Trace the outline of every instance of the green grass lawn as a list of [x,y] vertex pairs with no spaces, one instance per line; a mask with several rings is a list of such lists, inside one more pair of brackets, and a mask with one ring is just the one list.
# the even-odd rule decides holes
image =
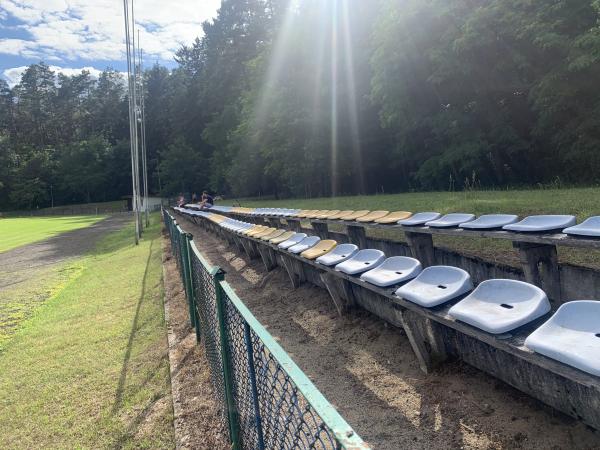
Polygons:
[[80,272],[63,289],[37,309],[0,353],[0,448],[173,448],[174,444],[166,334],[164,318],[159,216],[153,215],[151,227],[146,230],[139,246],[132,245],[132,226],[105,237],[92,254],[79,260]]
[[69,216],[65,217],[41,217],[19,218],[10,218],[0,219],[0,253],[27,244],[43,240],[63,232],[75,230],[89,226],[104,218],[106,216]]
[[[594,215],[600,215],[600,187],[588,188],[513,190],[450,192],[432,192],[363,196],[351,196],[331,198],[272,200],[248,199],[241,199],[241,205],[247,207],[283,207],[311,209],[387,210],[391,211],[402,210],[413,212],[436,211],[441,213],[460,212],[477,214],[508,213],[524,216],[534,214],[571,214],[577,216],[579,221]],[[458,251],[465,254],[482,257],[487,260],[518,266],[519,260],[509,241],[490,239],[458,238],[434,236],[435,245]],[[600,252],[559,247],[559,255],[560,261],[600,268]],[[377,230],[369,230],[369,235],[400,240],[405,240],[401,232],[385,232]],[[238,202],[224,201],[217,204],[232,205]],[[335,226],[329,228],[336,230]]]
[[27,274],[28,278],[24,281],[0,288],[0,356],[4,347],[25,320],[32,315],[37,307],[49,298],[51,298],[59,292],[73,279],[79,276],[83,267],[79,259],[58,265],[51,264],[29,269]]

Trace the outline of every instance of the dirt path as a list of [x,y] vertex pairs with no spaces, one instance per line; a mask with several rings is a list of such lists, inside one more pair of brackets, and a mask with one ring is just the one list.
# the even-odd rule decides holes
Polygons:
[[45,240],[16,248],[0,254],[0,347],[14,332],[22,321],[28,317],[39,303],[45,301],[78,273],[77,259],[87,254],[101,238],[111,232],[119,229],[132,220],[130,215],[111,216],[88,227],[60,234]]
[[221,266],[227,273],[226,278],[257,317],[276,338],[358,433],[376,449],[417,449],[446,448],[491,449],[509,448],[544,449],[600,449],[600,434],[501,382],[465,364],[459,362],[447,363],[432,375],[424,375],[420,370],[406,337],[398,330],[365,311],[358,309],[342,318],[338,317],[326,291],[308,284],[292,289],[285,273],[279,268],[267,275],[260,260],[249,261],[239,255],[223,241],[182,219],[183,227],[194,234],[196,245],[213,263]]

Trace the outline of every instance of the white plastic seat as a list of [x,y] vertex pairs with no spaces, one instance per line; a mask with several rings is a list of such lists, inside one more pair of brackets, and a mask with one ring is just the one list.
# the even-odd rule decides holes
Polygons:
[[423,225],[428,222],[435,220],[441,217],[441,214],[436,212],[422,212],[412,215],[409,219],[399,220],[397,223],[404,226],[418,226]]
[[600,301],[586,300],[567,302],[560,306],[553,316],[530,335],[525,341],[525,346],[538,353],[596,376],[600,376]]
[[253,226],[253,224],[247,223],[242,223],[244,224],[240,224],[234,228],[235,233],[236,232],[240,232],[246,230],[247,230]]
[[354,275],[359,274],[376,267],[384,261],[385,255],[382,251],[374,249],[364,249],[359,251],[350,258],[336,265],[334,270],[343,272],[350,275]]
[[425,269],[414,279],[403,286],[396,290],[395,295],[407,300],[425,307],[432,307],[437,306],[460,296],[472,290],[473,287],[470,275],[462,269],[450,266],[432,266]]
[[222,227],[227,228],[234,225],[237,221],[235,219],[227,218],[227,219],[219,224]]
[[292,236],[292,237],[285,241],[279,244],[278,247],[283,249],[287,249],[301,242],[301,241],[307,237],[307,233],[297,233]]
[[587,219],[580,224],[569,227],[563,230],[564,233],[571,235],[583,236],[596,237],[600,237],[600,216],[595,216]]
[[390,286],[407,281],[415,277],[421,272],[422,268],[421,264],[417,259],[401,256],[395,256],[388,258],[379,266],[362,274],[360,278],[365,281],[378,286],[383,287]]
[[570,227],[576,224],[576,220],[575,216],[569,215],[536,215],[532,216],[529,216],[516,223],[507,225],[503,227],[504,230],[524,232],[539,232],[557,230],[561,230],[565,228]]
[[426,226],[438,228],[445,227],[454,227],[464,223],[469,222],[475,219],[475,215],[471,214],[457,213],[450,213],[452,214],[447,214],[435,220],[429,221],[425,223]]
[[347,244],[341,244],[336,247],[330,252],[317,258],[316,261],[318,263],[327,266],[331,266],[336,265],[352,257],[358,250],[357,245],[345,243]]
[[490,214],[488,215],[483,215],[472,221],[467,222],[459,225],[461,228],[468,229],[492,229],[501,228],[506,225],[514,223],[518,221],[518,215],[502,214]]
[[521,281],[506,279],[493,279],[482,282],[470,295],[449,309],[448,314],[456,319],[493,334],[499,334],[508,332],[528,323],[544,315],[550,311],[551,307],[546,294],[539,287]]
[[298,254],[316,245],[321,239],[317,236],[309,236],[304,239],[299,243],[288,248],[288,251],[295,254]]
[[280,211],[280,215],[284,217],[286,217],[293,216],[299,212],[301,211],[297,209],[284,209]]

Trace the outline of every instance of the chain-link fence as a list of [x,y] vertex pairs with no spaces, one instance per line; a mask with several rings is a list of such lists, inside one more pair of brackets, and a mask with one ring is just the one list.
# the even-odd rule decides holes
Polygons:
[[185,286],[190,306],[190,322],[196,327],[197,339],[203,341],[209,363],[212,383],[221,409],[223,424],[234,449],[367,449],[368,447],[322,395],[273,338],[251,313],[225,280],[223,271],[209,264],[200,253],[189,235],[182,231],[168,211],[164,209],[163,214],[165,224],[170,236],[173,252]]

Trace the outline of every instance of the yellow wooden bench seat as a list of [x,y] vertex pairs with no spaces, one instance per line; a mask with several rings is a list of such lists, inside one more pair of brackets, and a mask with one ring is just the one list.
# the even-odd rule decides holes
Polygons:
[[270,234],[277,230],[276,228],[272,227],[268,227],[268,228],[260,232],[253,234],[252,236],[257,239]]
[[394,211],[385,216],[375,220],[375,223],[387,224],[396,223],[397,221],[406,219],[412,216],[412,212],[402,211]]
[[272,238],[268,241],[273,244],[278,244],[283,242],[287,240],[297,233],[293,231],[287,231],[277,237],[273,238]]
[[299,255],[302,257],[312,260],[329,252],[333,250],[337,246],[337,242],[334,240],[320,240],[318,244],[311,248],[306,250]]
[[262,225],[259,225],[257,228],[246,234],[249,236],[253,237],[256,235],[261,233],[266,230],[270,228],[270,227]]
[[361,217],[365,216],[371,212],[368,210],[358,210],[360,211],[355,211],[349,214],[342,216],[339,217],[340,220],[355,220]]
[[271,233],[270,234],[261,236],[260,239],[267,241],[273,238],[275,238],[281,235],[287,231],[283,229],[277,229]]
[[248,236],[252,236],[255,234],[260,232],[264,230],[269,227],[262,225],[256,225],[251,228],[247,230],[242,232],[244,234]]
[[306,218],[308,218],[312,219],[317,218],[321,215],[329,213],[329,210],[317,210],[315,211],[309,215],[306,216]]
[[345,210],[339,211],[338,209],[338,212],[334,214],[331,214],[326,217],[328,219],[338,219],[344,216],[354,213],[354,211],[352,210]]
[[306,210],[296,215],[301,218],[306,218],[311,215],[317,212],[319,210]]
[[262,227],[259,225],[253,225],[252,227],[247,229],[243,230],[240,231],[240,234],[247,235],[249,232],[254,231],[259,227]]
[[227,217],[217,214],[212,213],[209,217],[209,221],[210,220],[213,222],[218,224],[228,219],[227,218]]
[[317,219],[325,219],[332,215],[333,215],[337,214],[341,212],[340,210],[331,210],[320,214],[315,217]]
[[236,207],[232,209],[231,212],[241,214],[247,214],[253,211],[255,209],[253,208],[240,207]]
[[357,223],[358,222],[371,222],[377,219],[383,218],[384,217],[389,214],[389,211],[386,211],[380,210],[378,211],[373,211],[366,215],[356,218]]

